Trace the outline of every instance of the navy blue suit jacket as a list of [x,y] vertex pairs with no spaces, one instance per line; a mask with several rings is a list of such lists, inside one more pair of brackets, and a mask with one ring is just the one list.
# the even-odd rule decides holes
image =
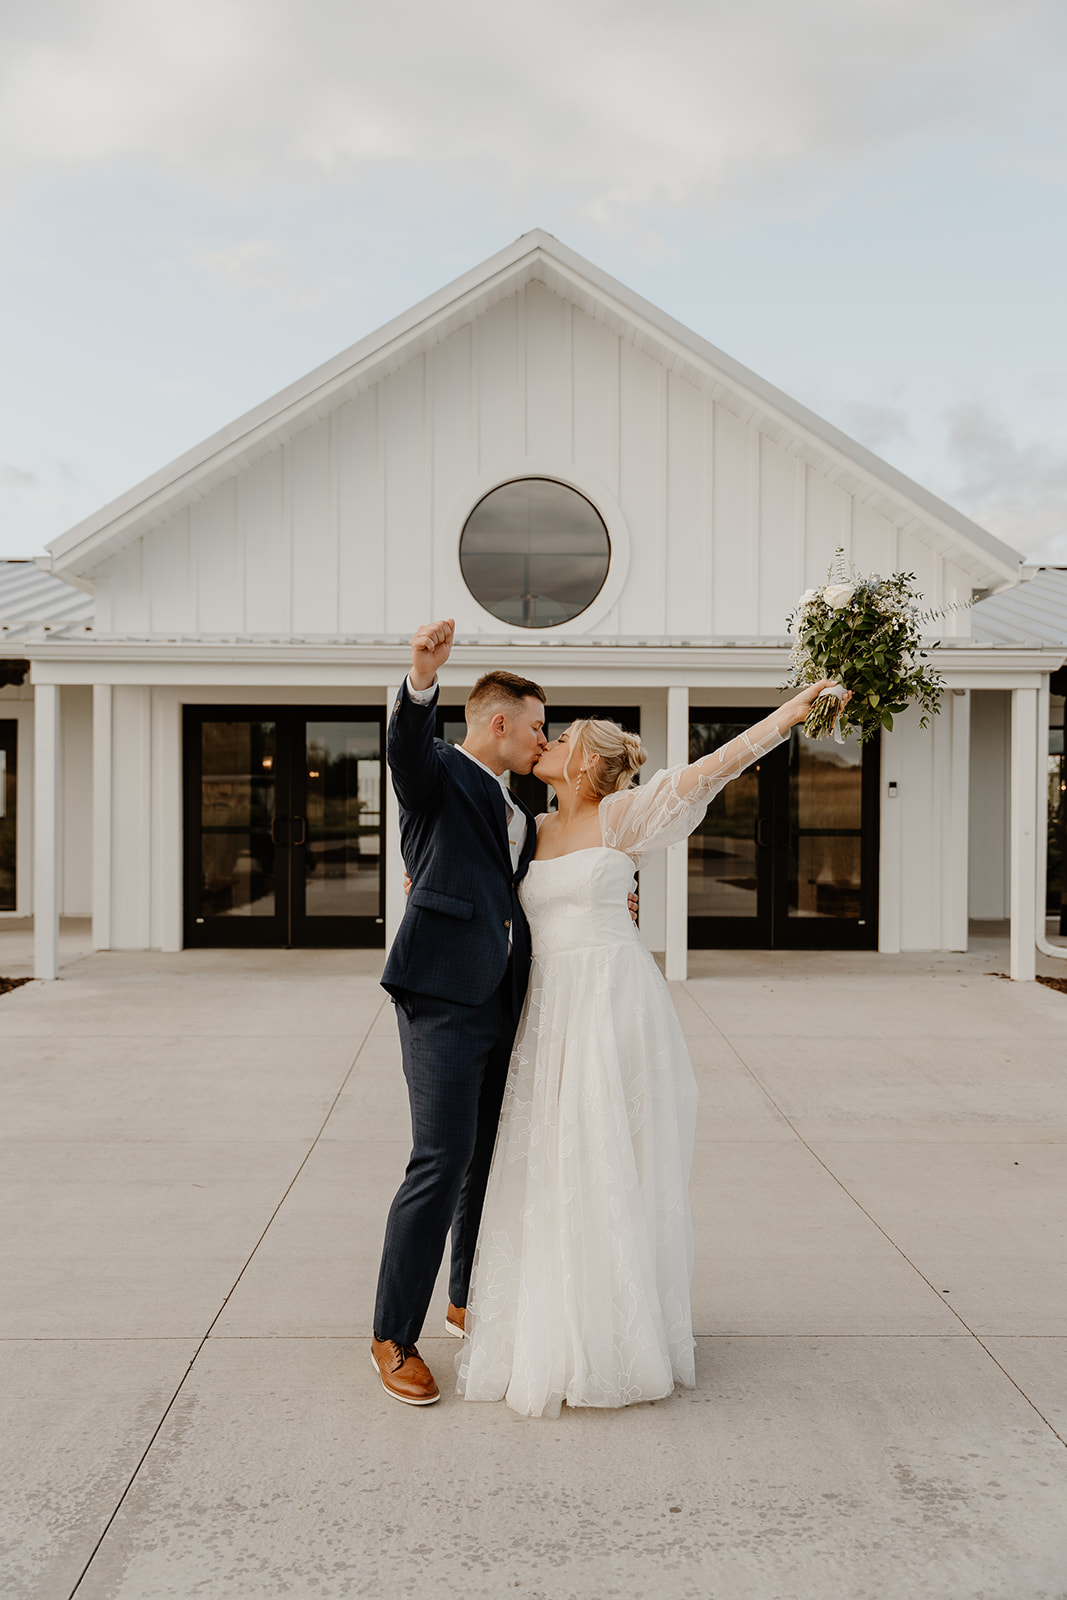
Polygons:
[[516,892],[536,847],[536,825],[531,813],[515,795],[512,801],[527,817],[527,834],[517,870],[512,869],[503,792],[499,783],[461,752],[434,737],[436,697],[423,706],[411,700],[404,684],[391,713],[387,735],[387,759],[399,804],[402,853],[412,884],[403,919],[385,963],[382,984],[393,995],[410,992],[468,1005],[481,1005],[499,987],[508,969],[509,934],[511,941],[511,988],[516,1017],[526,993],[530,963],[530,932]]

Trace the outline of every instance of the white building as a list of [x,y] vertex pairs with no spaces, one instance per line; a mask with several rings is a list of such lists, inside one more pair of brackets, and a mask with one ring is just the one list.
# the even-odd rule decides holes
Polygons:
[[[9,764],[7,915],[34,911],[39,975],[55,976],[58,914],[91,911],[97,948],[177,950],[188,944],[383,944],[402,907],[392,793],[380,769],[385,714],[408,663],[408,637],[421,620],[454,615],[459,643],[443,676],[443,733],[453,736],[468,686],[492,664],[533,677],[547,689],[552,722],[597,710],[637,723],[655,766],[685,760],[777,701],[789,667],[784,620],[804,587],[822,580],[838,545],[864,570],[914,570],[931,606],[1007,589],[1024,575],[1016,552],[544,233],[534,232],[248,414],[52,543],[48,565],[69,612],[0,605],[9,687],[0,688],[0,731],[19,727]],[[977,643],[965,609],[948,615],[939,662],[950,689],[931,730],[910,714],[866,749],[794,741],[728,790],[699,834],[642,872],[642,929],[673,977],[684,974],[687,945],[730,943],[963,950],[969,907],[989,860],[985,814],[971,792],[972,745],[988,767],[994,722],[1010,791],[998,814],[1015,977],[1034,975],[1038,790],[1050,676],[1066,652],[1040,643]],[[37,569],[10,564],[6,581],[33,585]],[[984,840],[972,864],[970,832]]]

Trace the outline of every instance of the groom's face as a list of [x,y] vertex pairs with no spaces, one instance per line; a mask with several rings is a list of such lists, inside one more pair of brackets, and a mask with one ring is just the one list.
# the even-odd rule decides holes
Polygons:
[[547,740],[544,732],[545,708],[542,702],[535,697],[528,696],[523,699],[521,711],[517,711],[507,719],[504,737],[499,748],[501,756],[506,762],[509,771],[523,775],[529,774],[541,754],[547,746]]

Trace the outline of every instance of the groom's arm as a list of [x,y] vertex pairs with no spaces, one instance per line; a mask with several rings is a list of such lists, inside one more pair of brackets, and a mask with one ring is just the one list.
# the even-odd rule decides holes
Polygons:
[[438,697],[437,670],[449,658],[454,632],[454,620],[448,620],[423,625],[416,631],[411,644],[411,672],[399,692],[390,719],[387,737],[387,758],[400,804],[410,811],[424,810],[435,803],[442,782],[441,761],[434,744],[435,709]]
[[402,807],[412,812],[428,809],[437,801],[442,778],[440,757],[434,743],[434,735],[438,694],[436,686],[429,693],[413,694],[407,679],[399,691],[390,716],[386,744],[386,756],[396,794]]

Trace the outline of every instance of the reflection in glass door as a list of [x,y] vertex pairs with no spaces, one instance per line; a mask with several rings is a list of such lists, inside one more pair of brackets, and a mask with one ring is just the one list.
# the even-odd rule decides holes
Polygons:
[[200,926],[210,920],[226,918],[274,919],[278,913],[274,880],[275,850],[273,835],[276,784],[277,728],[273,721],[211,720],[201,723],[201,769],[198,799],[201,866],[199,905]]
[[298,946],[381,946],[384,942],[381,793],[384,713],[374,709],[186,707],[185,722],[185,940],[189,945]]
[[[704,821],[689,842],[689,940],[692,948],[755,947],[874,948],[877,942],[878,789],[880,744],[877,740],[862,748],[854,737],[841,746],[830,740],[812,741],[796,728],[788,741],[729,784],[710,806]],[[766,714],[761,709],[720,711],[690,725],[690,756],[694,760],[722,745]]]
[[[771,905],[769,860],[758,848],[759,817],[768,809],[769,791],[764,762],[746,769],[717,796],[696,832],[690,836],[688,866],[688,903],[691,945],[711,947],[724,944],[762,945],[771,943],[770,917]],[[744,719],[690,722],[689,755],[691,762],[702,758],[744,731],[759,714]]]
[[370,720],[319,718],[305,721],[303,736],[303,775],[305,787],[300,812],[306,819],[306,832],[301,844],[304,870],[294,892],[293,921],[298,944],[345,943],[343,938],[325,940],[332,928],[339,936],[353,919],[365,927],[384,928],[381,823],[382,740],[381,721],[377,714]]
[[863,824],[862,746],[854,735],[841,746],[830,740],[812,740],[796,728],[791,737],[789,769],[789,820],[790,838],[787,916],[793,919],[826,919],[851,922],[858,928],[865,926],[863,895]]

